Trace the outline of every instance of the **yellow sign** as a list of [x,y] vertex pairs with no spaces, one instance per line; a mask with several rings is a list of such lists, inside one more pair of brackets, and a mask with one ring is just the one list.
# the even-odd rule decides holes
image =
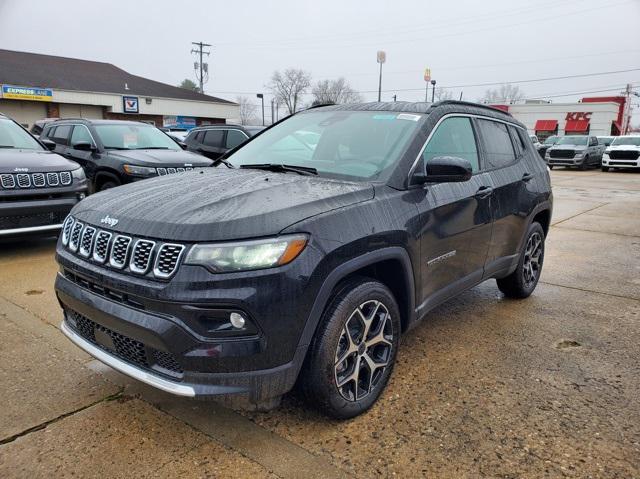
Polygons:
[[24,87],[9,85],[2,85],[2,98],[9,99],[39,101],[49,102],[52,101],[52,89],[43,88],[36,88]]

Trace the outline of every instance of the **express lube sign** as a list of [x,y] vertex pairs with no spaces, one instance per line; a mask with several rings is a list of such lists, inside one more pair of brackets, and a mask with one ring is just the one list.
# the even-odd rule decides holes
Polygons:
[[8,85],[2,85],[2,98],[5,99],[26,100],[37,101],[52,101],[53,92],[52,89],[44,88],[36,88]]

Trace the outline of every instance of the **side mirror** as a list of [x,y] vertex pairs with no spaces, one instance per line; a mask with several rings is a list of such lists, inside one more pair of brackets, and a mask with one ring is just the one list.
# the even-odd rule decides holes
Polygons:
[[178,144],[183,150],[186,150],[187,148],[187,144],[185,142],[179,141]]
[[457,157],[445,156],[433,157],[427,164],[426,169],[426,174],[424,178],[424,182],[429,183],[460,182],[468,181],[472,175],[472,168],[471,164],[468,160]]
[[54,151],[56,146],[56,143],[50,140],[46,139],[41,139],[40,142],[50,151]]
[[82,141],[76,143],[72,145],[72,148],[79,151],[87,151],[85,152],[93,151],[96,149],[95,148],[90,142]]

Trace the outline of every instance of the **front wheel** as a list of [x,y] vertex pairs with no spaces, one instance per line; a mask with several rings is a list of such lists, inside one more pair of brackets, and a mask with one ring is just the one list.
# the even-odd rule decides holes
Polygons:
[[601,171],[603,172],[607,172],[609,171],[609,167],[603,166],[601,166]]
[[301,386],[307,401],[315,405],[321,412],[339,419],[352,418],[364,412],[374,404],[384,390],[392,371],[398,348],[401,326],[399,309],[392,293],[385,285],[373,280],[359,278],[345,283],[339,288],[324,314],[309,351],[301,377]]
[[553,165],[549,164],[547,165],[550,170],[554,169],[553,168]]
[[529,227],[522,252],[516,269],[513,273],[504,278],[497,279],[497,285],[500,290],[506,296],[512,298],[525,298],[531,295],[536,287],[540,277],[544,258],[545,240],[544,230],[539,223],[533,222]]

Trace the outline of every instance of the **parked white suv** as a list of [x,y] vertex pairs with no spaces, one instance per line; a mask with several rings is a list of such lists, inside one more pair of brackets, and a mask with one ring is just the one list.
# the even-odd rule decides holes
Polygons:
[[640,135],[617,136],[603,154],[601,170],[606,172],[611,168],[640,168]]

